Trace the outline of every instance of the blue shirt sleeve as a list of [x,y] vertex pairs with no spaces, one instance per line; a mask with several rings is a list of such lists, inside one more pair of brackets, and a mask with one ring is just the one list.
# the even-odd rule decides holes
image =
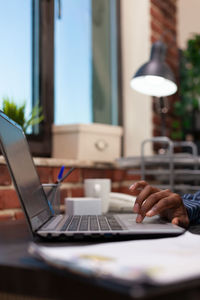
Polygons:
[[186,194],[182,196],[182,199],[185,206],[187,210],[190,222],[190,223],[195,224],[200,224],[200,191],[196,192],[198,193],[192,194]]

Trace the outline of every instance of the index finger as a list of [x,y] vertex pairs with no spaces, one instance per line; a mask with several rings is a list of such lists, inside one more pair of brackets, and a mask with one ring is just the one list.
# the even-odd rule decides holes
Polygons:
[[135,196],[139,195],[143,188],[149,184],[145,181],[143,180],[141,181],[139,181],[130,186],[129,188],[133,195]]

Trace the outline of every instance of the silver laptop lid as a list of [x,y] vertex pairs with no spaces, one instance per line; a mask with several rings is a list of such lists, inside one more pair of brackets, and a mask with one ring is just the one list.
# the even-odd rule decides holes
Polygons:
[[13,121],[6,116],[1,110],[0,112],[0,142],[3,154],[7,163],[9,170],[17,192],[22,206],[26,215],[28,221],[33,231],[37,230],[40,226],[44,224],[52,215],[51,211],[48,204],[44,191],[41,184],[33,162],[25,135],[21,127]]

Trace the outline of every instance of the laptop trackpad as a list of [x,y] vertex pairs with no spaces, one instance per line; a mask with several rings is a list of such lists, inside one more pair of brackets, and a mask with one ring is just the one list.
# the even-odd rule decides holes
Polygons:
[[136,223],[136,220],[137,214],[117,214],[119,215],[115,215],[127,229],[132,231],[132,230],[139,233],[163,233],[161,232],[166,233],[166,232],[173,233],[178,232],[176,233],[181,233],[185,231],[184,229],[180,227],[167,222],[162,219],[158,216],[154,216],[150,218],[148,217],[145,218],[142,223]]

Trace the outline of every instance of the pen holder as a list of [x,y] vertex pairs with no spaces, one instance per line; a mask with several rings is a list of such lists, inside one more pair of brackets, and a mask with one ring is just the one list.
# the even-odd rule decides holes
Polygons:
[[51,210],[52,210],[53,214],[60,214],[60,184],[50,183],[48,184],[42,184],[44,191],[47,197],[48,202]]

